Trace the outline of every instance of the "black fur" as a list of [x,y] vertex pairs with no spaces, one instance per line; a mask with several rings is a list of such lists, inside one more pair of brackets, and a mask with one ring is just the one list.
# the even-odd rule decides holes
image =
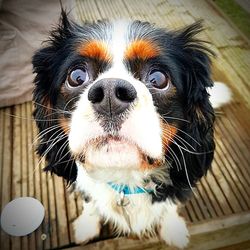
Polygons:
[[[152,195],[153,202],[163,201],[168,197],[184,201],[189,197],[191,191],[189,183],[194,186],[199,179],[205,175],[212,162],[214,148],[213,131],[214,113],[210,103],[206,87],[212,87],[212,82],[210,76],[210,64],[209,55],[214,54],[206,47],[204,42],[194,37],[203,29],[200,21],[182,30],[174,32],[156,28],[150,24],[136,21],[131,27],[130,34],[131,40],[145,36],[145,30],[149,39],[153,39],[160,47],[162,52],[160,56],[146,62],[136,60],[126,62],[128,68],[139,80],[145,77],[144,71],[153,65],[157,65],[168,73],[178,92],[171,100],[167,100],[161,95],[153,95],[154,101],[159,113],[169,124],[173,123],[180,129],[177,134],[187,141],[195,149],[194,153],[181,150],[176,144],[171,144],[171,150],[177,155],[166,154],[166,160],[171,163],[170,176],[173,184],[167,186],[162,183],[157,183],[157,195]],[[35,108],[34,115],[40,132],[45,133],[48,128],[59,124],[58,119],[65,118],[70,119],[70,112],[74,106],[74,102],[66,108],[67,114],[55,110],[63,110],[67,102],[72,98],[77,97],[78,92],[65,99],[60,90],[65,79],[70,65],[82,59],[76,59],[75,45],[91,36],[93,28],[100,37],[105,37],[109,24],[105,22],[99,22],[95,24],[87,24],[80,26],[68,20],[65,12],[63,10],[60,25],[52,31],[50,38],[45,47],[36,52],[33,58],[33,63],[35,78],[34,102]],[[64,139],[58,141],[45,156],[48,164],[46,170],[61,176],[71,183],[75,181],[77,174],[77,169],[74,160],[70,154],[68,147],[62,147],[68,140],[66,134]],[[45,134],[41,138],[38,150],[39,155],[44,155],[59,133],[64,133],[61,127]],[[95,72],[94,76],[108,68],[108,63],[100,62],[91,62]],[[189,121],[185,122],[180,120],[174,121],[167,117],[174,116]],[[181,166],[180,170],[175,158],[179,159]],[[186,171],[188,172],[189,179],[188,181]],[[89,58],[82,58],[83,61]],[[185,167],[184,158],[186,163]]]
[[[213,131],[214,119],[214,111],[209,101],[209,96],[206,89],[208,87],[212,87],[213,83],[211,79],[210,64],[209,55],[214,55],[212,51],[206,47],[204,42],[195,38],[195,35],[199,33],[202,29],[202,23],[198,22],[181,30],[170,34],[175,49],[168,50],[167,54],[171,53],[172,58],[174,58],[177,67],[182,69],[179,73],[179,77],[176,77],[181,83],[179,90],[181,94],[183,112],[177,112],[176,117],[184,118],[190,122],[180,122],[178,126],[186,133],[179,131],[177,135],[181,136],[185,140],[195,149],[193,150],[189,149],[190,153],[182,149],[182,153],[177,145],[173,144],[171,146],[172,151],[175,152],[176,156],[179,160],[182,167],[179,171],[177,161],[172,159],[172,166],[170,169],[170,175],[173,185],[166,186],[159,183],[157,189],[158,193],[157,196],[153,196],[153,201],[160,201],[169,197],[176,198],[181,201],[185,201],[190,196],[191,192],[190,184],[193,188],[198,180],[205,175],[212,163],[215,148]],[[165,119],[171,124],[172,121],[166,117]],[[184,166],[184,159],[185,159],[187,171]],[[176,86],[180,85],[176,81]],[[165,106],[161,102],[160,106]],[[188,181],[186,171],[188,172]]]
[[[58,126],[58,121],[59,117],[65,115],[55,109],[60,109],[60,105],[58,108],[58,102],[59,98],[58,93],[58,81],[59,69],[62,65],[62,63],[67,56],[69,56],[70,50],[68,42],[73,39],[74,35],[72,31],[76,31],[76,25],[68,21],[66,13],[62,12],[61,20],[59,26],[52,31],[45,47],[36,52],[32,59],[33,67],[33,71],[36,75],[34,82],[35,82],[35,88],[33,94],[33,98],[35,110],[33,114],[37,124],[39,131],[41,134],[40,140],[37,151],[40,156],[45,156],[47,163],[47,165],[44,170],[49,171],[63,177],[70,183],[75,181],[77,174],[77,170],[76,165],[69,152],[68,146],[64,147],[65,143],[67,143],[67,136],[56,143],[57,139],[55,138],[63,132],[61,128],[54,129],[54,126]],[[54,143],[53,148],[47,152],[47,149]],[[50,133],[49,128],[53,129]]]

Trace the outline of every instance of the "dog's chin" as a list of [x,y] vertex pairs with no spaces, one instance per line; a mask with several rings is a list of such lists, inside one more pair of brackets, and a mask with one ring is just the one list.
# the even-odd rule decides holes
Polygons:
[[89,170],[104,169],[136,169],[140,168],[142,161],[143,155],[138,147],[138,146],[127,140],[120,138],[109,137],[105,138],[102,138],[89,143],[88,144],[85,149],[85,165]]

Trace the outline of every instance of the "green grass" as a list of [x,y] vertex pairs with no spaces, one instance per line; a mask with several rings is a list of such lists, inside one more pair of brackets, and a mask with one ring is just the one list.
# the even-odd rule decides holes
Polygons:
[[246,11],[233,0],[213,0],[215,4],[217,4],[219,7],[231,20],[249,39],[250,37],[250,14]]

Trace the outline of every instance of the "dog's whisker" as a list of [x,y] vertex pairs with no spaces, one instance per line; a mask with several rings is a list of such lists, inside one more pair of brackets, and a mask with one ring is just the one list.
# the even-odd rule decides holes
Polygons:
[[48,147],[45,151],[45,153],[44,151],[41,155],[41,158],[38,163],[34,170],[34,172],[37,170],[42,161],[46,156],[52,149],[60,140],[63,140],[60,138],[56,138],[57,140]]
[[38,134],[38,135],[35,142],[38,140],[40,140],[44,141],[43,139],[45,135],[47,135],[53,131],[55,130],[57,131],[53,132],[49,138],[49,139],[55,135],[55,133],[62,132],[59,128],[61,127],[56,125],[54,127],[50,127],[50,129],[45,132],[45,129],[43,132],[45,133],[42,133]]
[[63,109],[65,112],[66,107],[67,107],[68,104],[69,106],[69,103],[78,98],[80,97],[76,96],[72,98],[65,104],[65,105]]
[[59,158],[61,160],[65,158],[66,156],[70,151],[68,149],[68,151],[62,158],[62,154],[67,146],[68,146],[68,140],[65,140],[65,141],[59,149],[55,157],[57,159],[58,154],[60,153]]
[[[23,116],[16,115],[4,112],[5,115],[7,116],[16,118],[24,120],[33,121],[45,122],[54,121],[59,121],[62,119],[41,119],[31,118]],[[46,116],[47,115],[43,116],[46,117]]]
[[48,152],[59,142],[64,138],[66,138],[64,136],[60,137],[57,136],[54,140],[54,141],[47,149],[42,155],[44,156],[47,155]]
[[185,158],[181,148],[177,146],[179,149],[182,156],[183,162],[183,164],[184,168],[187,179],[188,184],[193,194],[197,197],[197,195],[194,190],[194,189],[191,184],[189,176],[187,167]]
[[[55,138],[51,139],[49,139],[45,141],[39,143],[42,144],[48,144],[50,142],[54,142],[55,140]],[[59,138],[63,137],[65,138],[68,136],[62,133],[64,132],[62,132],[59,134],[57,135],[61,137]],[[50,136],[50,138],[51,138],[51,137]]]
[[[201,155],[208,154],[213,152],[213,150],[210,151],[198,152],[194,149],[192,147],[192,149],[196,151],[193,151],[189,150],[186,145],[183,144],[183,142],[182,142],[178,140],[178,141],[182,143],[182,145],[185,147],[183,147],[180,145],[174,140],[170,137],[167,137],[166,139],[177,145],[179,146],[177,147],[179,147],[185,151],[191,154],[197,155]],[[191,147],[191,145],[189,146]]]
[[[67,136],[68,135],[64,135],[63,131],[62,131],[58,134],[56,138],[54,138],[51,137],[55,136],[55,135],[58,131],[56,131],[54,135],[52,135],[50,136],[48,140],[39,142],[40,145],[46,144],[45,145],[51,142],[53,143],[57,138],[63,139],[63,137],[66,138]],[[33,149],[35,145],[34,146],[34,142],[30,147],[30,149]],[[49,139],[51,138],[52,138],[53,139]]]
[[[177,134],[175,134],[174,136],[186,149],[186,146],[188,146],[193,150],[195,151],[195,148],[183,138]],[[167,133],[167,134],[169,137],[169,139],[173,138],[171,137],[172,133],[171,134],[171,129],[167,130],[169,129],[163,127],[162,130],[163,130],[163,134],[166,133]],[[173,128],[178,129],[177,127],[173,126],[171,127],[175,127]],[[167,127],[168,125],[170,129],[170,126],[167,122]]]
[[[179,128],[171,124],[171,126],[178,130],[179,131],[187,136],[199,145],[201,144],[194,138],[186,132]],[[169,122],[168,124],[168,121],[167,121],[162,117],[159,118],[163,119],[164,123],[165,121],[166,123],[170,128]]]
[[55,108],[48,107],[39,103],[35,102],[33,103],[39,106],[46,108],[44,109],[55,111],[55,112],[48,113],[45,115],[43,116],[46,117],[51,116],[57,114],[67,114],[72,115],[72,112],[70,111],[63,110],[58,108],[54,109]]
[[162,115],[164,119],[165,119],[165,118],[173,120],[177,120],[182,121],[188,123],[189,123],[191,122],[187,120],[182,118],[175,117],[169,116],[165,116],[163,113]]
[[[38,134],[36,137],[30,145],[29,148],[29,150],[32,150],[35,146],[35,145],[39,140],[39,144],[44,144],[47,142],[45,141],[40,141],[42,140],[44,135],[42,134],[38,136]],[[48,133],[53,131],[54,130],[58,128],[54,128],[50,130],[45,133],[45,134],[49,134]],[[47,139],[50,140],[50,138],[54,135],[52,135]]]
[[[57,115],[71,115],[73,114],[69,111],[64,111],[59,109],[56,111],[54,111],[50,113],[48,113],[45,115],[43,116],[46,117],[53,117]],[[62,119],[58,118],[53,118],[50,120],[56,120],[60,121]]]
[[[176,134],[175,134],[174,138],[178,141],[187,149],[188,149],[187,146],[189,146],[192,150],[196,151],[196,150],[193,146],[180,136]],[[170,140],[171,138],[171,132],[170,132],[166,129],[163,128],[163,131],[165,135],[169,136],[170,137],[166,138]],[[171,141],[174,142],[172,139]]]
[[[170,139],[172,138],[166,138],[172,141],[178,148],[181,154],[183,160],[183,164],[184,168],[188,183],[189,186],[193,193],[193,189],[191,184],[190,181],[188,174],[186,163],[186,161],[184,155],[182,151],[183,148],[178,145],[178,143],[175,143],[174,140]],[[178,157],[176,155],[175,153],[175,155],[178,160]],[[167,149],[171,149],[170,147]],[[181,164],[180,165],[181,167]]]
[[181,132],[187,136],[195,142],[200,146],[202,145],[193,137],[186,132],[182,130],[179,128],[176,129]]
[[213,150],[201,152],[194,152],[182,147],[183,146],[178,145],[176,142],[172,142],[177,145],[183,150],[191,154],[197,155],[201,155],[213,153]]
[[168,147],[169,152],[170,154],[173,158],[174,162],[175,162],[177,167],[177,171],[180,171],[182,168],[180,161],[177,156],[175,152],[173,152],[175,151],[170,148],[172,147]]
[[[187,151],[188,150],[182,147],[177,143],[175,141],[168,137],[167,139],[171,140],[178,148],[181,154],[183,161],[184,170],[186,175],[188,184],[190,188],[193,193],[193,194],[197,196],[196,193],[195,193],[190,181],[187,168],[186,161],[184,155],[182,151],[183,150]],[[176,155],[169,146],[170,145],[166,145],[168,146],[168,150],[170,150],[169,152],[171,155],[170,151],[173,152],[176,158],[176,160],[177,158],[179,163],[181,163],[180,162],[177,156]],[[177,165],[177,169],[179,172],[178,167]],[[181,164],[179,164],[179,166],[181,166]],[[195,151],[194,153],[196,153]]]
[[191,144],[186,141],[188,140],[186,140],[180,136],[176,134],[175,137],[178,141],[182,143],[185,147],[188,146],[195,151],[197,150],[191,145]]
[[175,135],[175,140],[176,140],[180,143],[187,149],[188,149],[189,146],[192,150],[196,151],[196,149],[189,143],[181,137],[177,135]]
[[[56,109],[54,108],[52,108],[42,104],[35,101],[33,101],[34,104],[47,109],[47,110],[51,110],[58,111],[57,107]],[[63,111],[62,109],[61,111]]]
[[166,147],[170,155],[174,161],[177,167],[177,171],[180,171],[182,169],[181,164],[176,154],[172,148],[167,144],[164,144]]
[[41,132],[37,134],[32,143],[32,145],[33,147],[35,143],[47,134],[55,130],[56,129],[60,128],[60,125],[54,125],[50,127],[46,129],[45,129]]
[[[70,159],[62,161],[61,161],[56,162],[61,164],[71,162],[73,159],[70,158]],[[64,167],[67,168],[67,165]]]

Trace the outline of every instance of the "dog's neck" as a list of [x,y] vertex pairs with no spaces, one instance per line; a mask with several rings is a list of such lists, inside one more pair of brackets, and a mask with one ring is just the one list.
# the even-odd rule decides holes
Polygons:
[[78,162],[77,163],[78,168],[83,168],[86,174],[93,179],[102,183],[111,183],[115,185],[121,186],[125,186],[130,189],[140,188],[145,189],[143,188],[150,189],[155,189],[155,179],[159,183],[170,185],[172,184],[169,174],[169,166],[165,165],[157,168],[151,169],[142,170],[138,169],[132,169],[108,168],[110,169],[104,168],[96,168],[98,169],[89,168],[82,163]]
[[152,193],[154,191],[153,187],[151,188],[139,187],[131,188],[127,185],[120,185],[110,182],[108,182],[108,185],[114,190],[119,193],[121,193],[121,192],[125,195],[137,194],[144,193]]

